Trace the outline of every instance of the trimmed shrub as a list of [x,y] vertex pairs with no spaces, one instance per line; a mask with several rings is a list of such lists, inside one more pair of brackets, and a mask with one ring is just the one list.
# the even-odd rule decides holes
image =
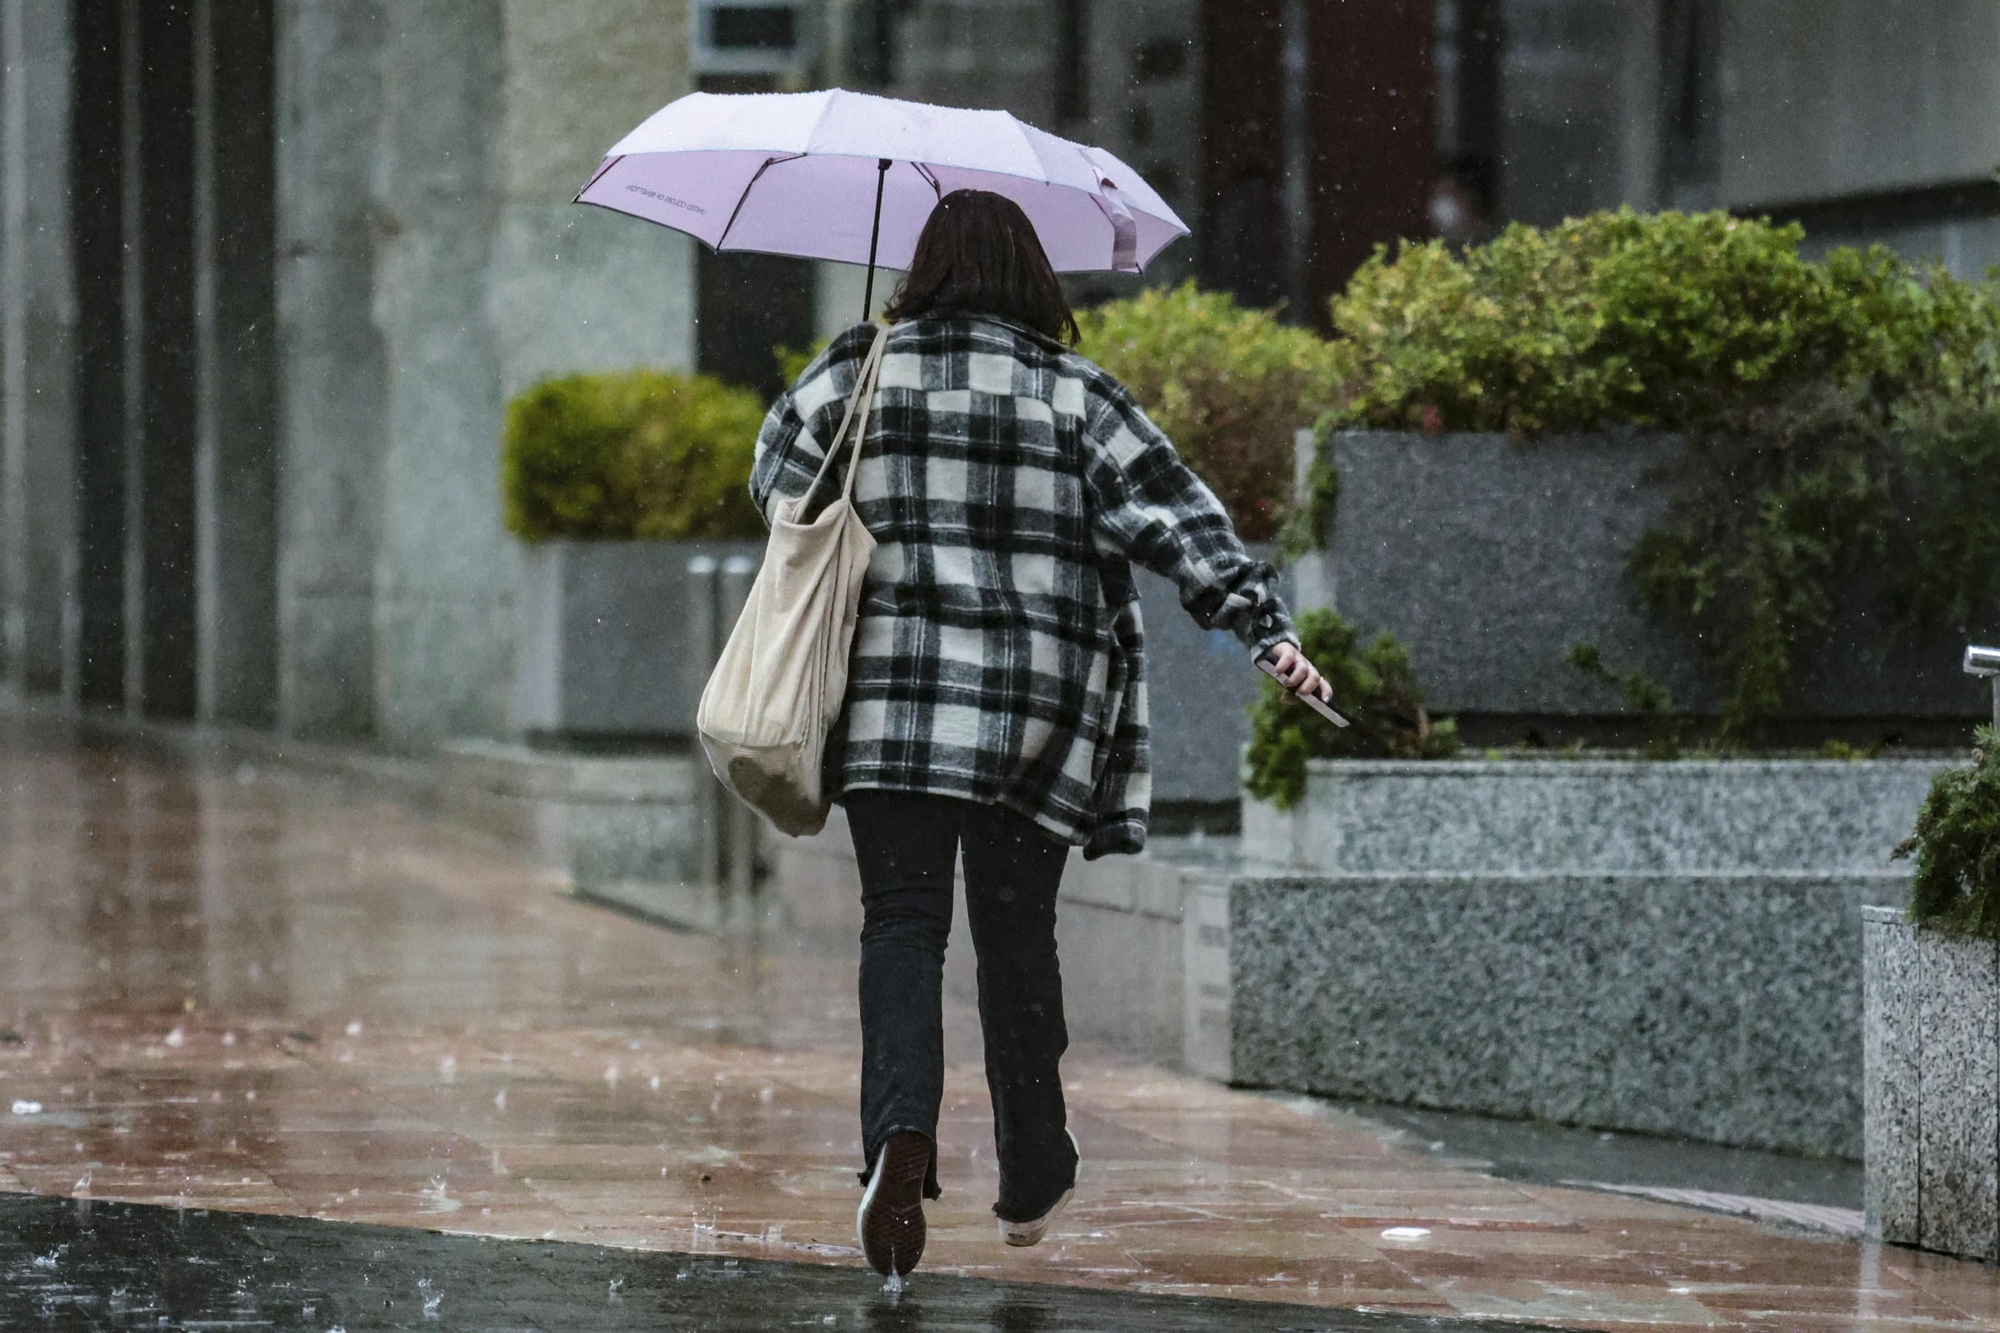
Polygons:
[[1898,859],[1915,856],[1916,870],[1910,914],[1915,923],[1946,932],[2000,940],[2000,737],[1991,727],[1979,729],[1972,766],[1943,772],[1935,779],[1911,838],[1894,851]]
[[1438,242],[1379,250],[1330,308],[1352,370],[1330,422],[1336,426],[1529,434],[1633,427],[1683,431],[1695,441],[1697,461],[1679,481],[1671,514],[1632,551],[1630,573],[1638,597],[1656,616],[1684,627],[1727,683],[1723,737],[1747,738],[1790,698],[1798,641],[1828,624],[1834,588],[1867,561],[1897,569],[1907,616],[1967,625],[2000,605],[2000,306],[1992,286],[1963,283],[1937,267],[1906,264],[1884,248],[1836,250],[1819,263],[1799,255],[1802,230],[1717,213],[1640,215],[1623,209],[1540,229],[1517,225],[1463,255]]
[[746,486],[765,408],[755,394],[705,376],[643,370],[571,375],[544,381],[519,394],[507,406],[501,468],[506,526],[529,542],[555,538],[683,540],[755,537],[764,531]]
[[1123,382],[1228,508],[1243,538],[1271,540],[1284,528],[1293,508],[1294,431],[1314,424],[1332,401],[1343,377],[1343,352],[1308,330],[1281,324],[1272,312],[1239,307],[1230,295],[1199,291],[1191,281],[1171,290],[1151,290],[1080,313],[1081,351]]
[[1331,610],[1315,609],[1302,612],[1296,619],[1302,650],[1333,688],[1334,699],[1355,724],[1341,729],[1303,706],[1286,701],[1284,689],[1267,678],[1258,700],[1251,706],[1252,736],[1249,748],[1246,787],[1252,796],[1286,810],[1295,807],[1304,795],[1309,758],[1450,758],[1458,752],[1457,725],[1448,719],[1433,723],[1426,711],[1407,651],[1385,632],[1364,647],[1356,630]]

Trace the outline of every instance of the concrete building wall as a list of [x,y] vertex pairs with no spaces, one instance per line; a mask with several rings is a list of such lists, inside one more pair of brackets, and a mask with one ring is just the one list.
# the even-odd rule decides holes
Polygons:
[[1658,204],[1662,186],[1658,156],[1660,0],[1505,0],[1498,207],[1500,218],[1544,224],[1623,203],[1647,208]]
[[371,193],[381,86],[382,6],[375,0],[281,0],[277,43],[277,303],[280,365],[278,387],[282,460],[279,479],[279,728],[292,735],[368,735],[375,726],[373,597],[381,502],[386,364],[383,343],[371,317],[378,215]]
[[386,8],[375,198],[379,213],[374,312],[387,367],[374,622],[377,732],[398,745],[420,745],[457,735],[491,735],[503,728],[512,662],[512,601],[517,559],[501,527],[496,460],[503,402],[500,344],[487,301],[499,221],[506,68],[503,11],[499,0],[402,0]]
[[71,391],[75,302],[71,286],[68,169],[70,118],[70,6],[66,0],[19,0],[0,9],[0,280],[0,678],[28,691],[54,693],[75,675],[75,564],[72,525],[74,413]]
[[676,232],[597,209],[577,207],[570,200],[610,146],[653,111],[689,91],[688,26],[680,5],[648,0],[574,0],[555,6],[540,0],[507,0],[505,102],[501,123],[502,200],[492,276],[491,317],[500,341],[503,386],[509,394],[552,372],[634,366],[691,367],[695,241]]
[[1987,0],[1816,0],[1808,22],[1792,0],[1728,0],[1723,9],[1721,195],[1734,208],[1988,179],[2000,157],[2000,7]]

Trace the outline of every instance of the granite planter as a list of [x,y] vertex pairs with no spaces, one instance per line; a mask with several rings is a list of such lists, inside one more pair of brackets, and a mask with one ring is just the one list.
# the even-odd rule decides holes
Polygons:
[[[533,741],[588,745],[610,742],[683,744],[691,740],[693,712],[707,670],[689,657],[688,560],[696,555],[762,557],[762,542],[687,543],[550,541],[525,547],[513,713],[516,730]],[[1249,736],[1247,709],[1262,681],[1233,635],[1200,629],[1181,607],[1172,584],[1139,570],[1154,736],[1154,800],[1158,806],[1232,809],[1237,799],[1239,755]],[[1273,559],[1276,546],[1252,546],[1259,558]]]
[[[1318,573],[1340,614],[1371,632],[1388,630],[1408,647],[1434,713],[1556,720],[1612,716],[1624,711],[1615,691],[1563,663],[1568,648],[1588,640],[1621,670],[1640,669],[1667,687],[1680,707],[1702,714],[1720,711],[1714,683],[1685,635],[1652,619],[1635,605],[1625,573],[1628,553],[1641,535],[1665,516],[1680,471],[1691,464],[1688,444],[1678,437],[1629,433],[1518,441],[1499,435],[1350,432],[1332,441],[1341,486]],[[1884,590],[1863,580],[1837,593],[1832,624],[1820,643],[1806,643],[1791,716],[1802,723],[1876,721],[1887,731],[1981,718],[1988,709],[1978,685],[1958,671],[1963,641],[1950,631],[1914,635],[1893,624]]]
[[1242,868],[1208,916],[1226,960],[1204,964],[1227,979],[1226,1049],[1208,1040],[1201,1068],[1239,1083],[1854,1158],[1863,1149],[1861,909],[1907,901],[1909,874],[1889,861],[1941,763],[1924,761],[1655,763],[1644,761],[1415,763],[1316,761],[1300,808],[1286,813],[1246,800]]
[[1993,1262],[2000,1261],[2000,945],[1916,927],[1900,912],[1877,909],[1865,915],[1865,1208],[1868,1233],[1883,1240]]
[[1630,760],[1312,761],[1304,799],[1290,812],[1246,798],[1243,830],[1246,857],[1282,869],[1320,873],[1523,874],[1714,874],[1816,871],[1847,873],[1890,873],[1890,852],[1907,834],[1943,760],[1900,759],[1864,761],[1800,760]]
[[536,741],[589,745],[601,743],[685,744],[691,739],[694,709],[706,671],[689,658],[690,597],[687,564],[695,555],[762,557],[762,541],[697,543],[556,540],[524,546],[512,722],[520,733]]

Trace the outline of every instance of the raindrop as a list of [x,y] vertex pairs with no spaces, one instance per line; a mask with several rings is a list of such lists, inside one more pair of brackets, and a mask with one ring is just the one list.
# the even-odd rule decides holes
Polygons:
[[38,1101],[16,1099],[12,1102],[11,1113],[17,1116],[30,1116],[40,1114],[43,1109],[42,1103]]
[[624,1277],[610,1279],[608,1286],[608,1303],[620,1303],[622,1299],[621,1292],[625,1282]]
[[619,1080],[619,1067],[616,1063],[612,1063],[607,1068],[603,1077],[605,1082],[615,1088]]
[[650,1077],[650,1089],[657,1092],[661,1086],[661,1077],[656,1074]]
[[447,1054],[439,1062],[439,1073],[442,1080],[448,1083],[454,1079],[457,1066],[454,1055]]
[[496,1093],[494,1100],[494,1105],[497,1110],[503,1111],[506,1109],[507,1097],[507,1091],[504,1087]]
[[906,1288],[901,1275],[893,1271],[887,1276],[882,1290],[884,1294],[893,1298],[900,1297]]
[[226,1047],[233,1047],[236,1043],[236,1034],[232,1031],[226,1031],[221,1040],[222,1045]]
[[421,1278],[417,1284],[422,1300],[423,1313],[426,1318],[435,1319],[439,1317],[438,1313],[443,1297],[443,1292],[435,1287],[429,1278]]
[[1398,1226],[1386,1229],[1381,1234],[1384,1239],[1400,1241],[1413,1241],[1427,1238],[1431,1233],[1429,1228],[1410,1226]]
[[361,1035],[363,1030],[362,1024],[357,1020],[353,1020],[346,1025],[345,1032],[348,1037],[357,1037]]
[[171,1048],[179,1048],[185,1045],[186,1039],[186,1034],[183,1027],[177,1026],[164,1037],[164,1044]]

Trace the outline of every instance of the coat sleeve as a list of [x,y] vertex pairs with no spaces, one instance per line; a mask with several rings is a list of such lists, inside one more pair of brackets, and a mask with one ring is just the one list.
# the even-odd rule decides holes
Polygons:
[[759,432],[749,485],[751,496],[768,526],[779,503],[806,495],[824,460],[826,446],[837,429],[875,332],[873,325],[860,325],[838,336],[804,370],[797,381],[772,404]]
[[1204,629],[1227,629],[1257,655],[1282,642],[1298,643],[1293,623],[1276,591],[1277,572],[1270,563],[1252,558],[1238,538],[1228,512],[1207,485],[1181,460],[1168,438],[1119,385],[1107,384],[1088,396],[1085,429],[1085,481],[1096,531],[1135,562],[1175,583],[1183,606]]

